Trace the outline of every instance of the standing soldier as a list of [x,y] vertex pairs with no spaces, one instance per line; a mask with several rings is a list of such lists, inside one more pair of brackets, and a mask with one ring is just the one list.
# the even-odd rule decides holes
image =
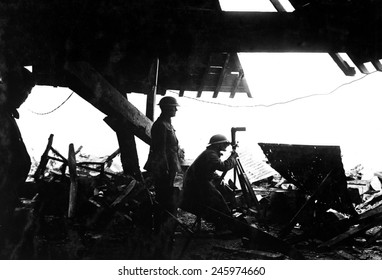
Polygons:
[[31,162],[16,121],[19,117],[17,110],[25,101],[35,84],[32,73],[23,67],[16,70],[7,71],[0,73],[1,78],[0,87],[0,256],[6,242],[12,235],[11,230],[13,213],[18,202],[18,196],[17,198],[18,188],[26,181],[29,171]]
[[154,230],[158,232],[165,227],[169,219],[169,215],[166,211],[175,215],[177,209],[175,201],[174,181],[175,179],[176,173],[181,171],[180,160],[180,151],[175,131],[171,123],[171,118],[175,116],[179,105],[174,97],[163,97],[158,104],[161,109],[161,114],[154,123],[151,130],[151,143],[149,155],[147,162],[144,167],[148,171],[152,174],[155,187],[156,199],[159,205],[154,214]]

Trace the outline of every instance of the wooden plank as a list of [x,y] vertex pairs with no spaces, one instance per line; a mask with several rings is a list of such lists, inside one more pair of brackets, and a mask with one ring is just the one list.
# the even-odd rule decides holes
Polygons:
[[230,98],[234,98],[238,87],[240,82],[241,82],[244,75],[244,73],[242,69],[239,70],[239,74],[236,78],[231,90]]
[[211,58],[209,58],[208,64],[205,70],[200,84],[199,87],[197,94],[197,97],[201,97],[204,87],[204,85],[208,77],[211,65]]
[[382,71],[382,65],[380,61],[378,60],[372,60],[371,62],[376,69],[378,71]]
[[158,81],[159,63],[159,58],[157,58],[154,63],[155,65],[155,76],[153,80],[153,87],[151,91],[147,94],[146,111],[146,115],[152,122],[154,119],[154,115],[156,103],[156,97],[158,85]]
[[131,192],[134,188],[137,182],[136,180],[132,180],[125,189],[122,194],[117,197],[113,202],[111,205],[111,207],[114,207],[121,203]]
[[363,213],[359,215],[357,221],[363,221],[374,218],[375,217],[381,215],[382,217],[382,205],[377,206],[379,207],[374,208]]
[[331,170],[326,176],[316,190],[311,196],[297,212],[287,225],[280,231],[279,236],[281,238],[285,237],[292,229],[297,222],[300,217],[300,216],[317,198],[321,192],[325,189],[327,181],[331,174],[332,174],[333,170]]
[[38,166],[34,175],[34,179],[37,180],[43,179],[42,178],[44,174],[45,170],[45,169],[49,159],[48,155],[50,150],[51,150],[54,135],[52,134],[50,134],[46,148],[44,152],[41,157],[40,162]]
[[221,86],[223,82],[226,75],[227,70],[227,66],[229,62],[231,55],[230,57],[230,53],[227,53],[226,56],[223,66],[221,70],[221,72],[219,76],[219,79],[213,94],[213,98],[215,98],[217,97],[219,92],[221,88]]
[[114,118],[107,117],[103,120],[116,132],[119,145],[119,149],[121,154],[121,161],[123,169],[125,174],[129,174],[139,181],[142,181],[142,175],[140,171],[138,153],[137,151],[135,137],[131,130],[129,126]]
[[335,252],[340,258],[348,260],[356,260],[357,258],[351,254],[346,252],[347,251],[341,250],[339,250]]
[[285,259],[284,255],[280,253],[269,252],[258,250],[248,250],[232,248],[215,245],[214,244],[213,248],[216,249],[229,253],[239,254],[250,258],[270,259],[278,260]]
[[382,236],[382,228],[380,229],[368,240],[367,241],[363,247],[365,248],[370,246],[372,244]]
[[58,156],[65,162],[67,161],[65,157],[63,156],[56,150],[52,147],[51,146],[51,151]]
[[70,178],[70,182],[69,201],[68,214],[68,218],[73,218],[75,215],[77,199],[78,188],[77,181],[76,161],[75,156],[74,145],[70,143],[69,148],[68,159],[68,163]]
[[366,74],[370,74],[369,70],[366,67],[363,61],[360,60],[357,55],[349,52],[348,53],[349,58],[353,61],[353,62],[359,70],[361,73]]
[[286,10],[282,5],[279,0],[270,0],[270,1],[277,11],[278,12],[286,12]]
[[242,189],[244,194],[245,193],[244,190],[245,188],[248,196],[249,203],[248,206],[249,208],[253,206],[255,206],[257,211],[259,211],[259,207],[260,207],[259,203],[247,176],[242,166],[239,158],[236,158],[236,160],[238,164],[236,165],[237,171],[238,176],[241,183]]
[[367,223],[362,223],[350,228],[346,231],[319,245],[318,248],[323,248],[328,249],[341,242],[345,240],[369,229],[377,225],[382,223],[382,217],[377,217],[374,221]]
[[331,52],[329,54],[334,61],[343,72],[345,75],[349,76],[353,76],[357,73],[356,72],[354,67],[350,67],[346,61],[341,57],[339,53],[335,53]]
[[143,114],[132,104],[116,89],[109,83],[90,65],[86,62],[67,62],[64,69],[73,75],[67,79],[72,79],[70,84],[72,89],[82,97],[105,114],[120,118],[124,121],[130,123],[134,134],[147,144],[150,144],[152,121]]

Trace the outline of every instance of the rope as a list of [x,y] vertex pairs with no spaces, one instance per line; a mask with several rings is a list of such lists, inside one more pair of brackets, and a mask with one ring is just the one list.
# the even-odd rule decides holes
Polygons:
[[[359,81],[370,75],[378,72],[379,71],[374,71],[359,78],[346,83],[344,83],[338,86],[334,89],[329,92],[325,93],[317,93],[304,96],[295,98],[289,100],[277,102],[269,104],[265,104],[243,105],[232,105],[216,102],[201,100],[199,98],[195,98],[186,96],[182,96],[182,97],[194,100],[202,103],[206,103],[216,105],[224,106],[234,108],[245,108],[266,107],[270,107],[278,105],[283,105],[294,102],[299,100],[306,99],[311,97],[320,96],[325,96],[333,94],[341,88],[343,87]],[[177,94],[178,92],[172,90],[168,90],[171,92]]]
[[58,106],[52,110],[47,112],[42,113],[33,111],[34,110],[28,109],[28,110],[33,113],[37,115],[46,115],[52,113],[57,110],[67,102],[71,97],[74,93],[73,90],[70,95]]

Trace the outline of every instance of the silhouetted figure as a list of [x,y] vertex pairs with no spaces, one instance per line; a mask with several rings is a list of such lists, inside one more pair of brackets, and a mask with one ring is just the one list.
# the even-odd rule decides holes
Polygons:
[[[163,97],[159,103],[161,110],[161,114],[154,123],[151,130],[151,142],[149,156],[144,168],[151,173],[153,179],[153,183],[155,187],[155,198],[158,204],[155,208],[154,213],[154,231],[163,235],[163,243],[171,243],[172,236],[175,226],[169,214],[176,214],[177,206],[175,200],[176,193],[174,186],[174,182],[176,174],[181,171],[180,158],[180,150],[174,128],[171,123],[171,118],[176,115],[178,103],[176,99],[172,97]],[[164,248],[167,244],[162,244]],[[162,250],[167,250],[166,247]]]
[[218,190],[217,185],[220,184],[220,177],[216,172],[217,170],[222,171],[227,171],[231,169],[237,164],[236,159],[238,155],[234,150],[231,154],[225,161],[220,160],[221,152],[226,150],[230,143],[224,135],[217,134],[211,137],[210,141],[207,147],[196,159],[191,165],[186,172],[184,179],[183,189],[181,193],[181,201],[180,208],[194,214],[202,217],[208,221],[213,222],[216,227],[220,227],[223,222],[222,217],[231,217],[231,212],[223,196]]
[[19,117],[17,110],[26,99],[34,86],[35,82],[31,72],[24,68],[0,73],[1,77],[0,90],[0,250],[1,258],[4,247],[11,237],[12,217],[18,202],[18,197],[17,195],[19,187],[26,181],[30,168],[31,162],[16,121]]

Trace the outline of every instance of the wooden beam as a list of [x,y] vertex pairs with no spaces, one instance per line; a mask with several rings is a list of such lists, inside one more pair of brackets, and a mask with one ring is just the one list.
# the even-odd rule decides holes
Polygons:
[[333,172],[333,170],[331,170],[322,181],[315,191],[305,202],[302,207],[298,210],[294,216],[286,226],[280,231],[279,236],[280,238],[284,238],[293,228],[294,226],[298,221],[298,220],[301,216],[310,206],[314,204],[314,202],[325,189],[326,189],[328,180]]
[[78,187],[77,182],[76,160],[75,157],[74,144],[70,144],[69,146],[68,159],[68,163],[70,178],[70,182],[69,201],[68,214],[68,218],[72,218],[75,216],[77,200]]
[[341,242],[345,240],[369,229],[382,223],[382,217],[376,217],[375,219],[370,222],[366,223],[362,223],[358,224],[353,227],[350,228],[346,231],[321,244],[317,248],[328,249]]
[[335,53],[331,52],[329,54],[334,61],[339,67],[343,72],[345,75],[349,76],[353,76],[357,73],[356,72],[354,67],[350,67],[346,61],[341,57],[339,53]]
[[382,65],[380,61],[378,60],[372,60],[371,62],[376,69],[378,71],[382,71]]
[[142,177],[140,170],[138,153],[137,151],[135,137],[129,128],[129,125],[122,122],[114,118],[110,117],[107,117],[103,120],[116,132],[119,145],[119,150],[121,154],[121,161],[123,169],[125,174],[128,174],[132,176],[137,180],[141,181]]
[[353,61],[353,62],[359,70],[361,73],[366,74],[370,74],[370,73],[366,67],[363,61],[362,61],[357,57],[358,56],[349,52],[348,53],[349,58]]
[[119,118],[126,122],[131,124],[131,128],[134,134],[147,144],[150,144],[152,121],[143,114],[132,104],[117,90],[110,84],[93,68],[86,62],[66,62],[65,69],[76,78],[70,81],[70,88],[75,91],[86,100],[101,111],[108,115]]
[[241,82],[244,75],[244,73],[242,69],[239,70],[239,74],[236,78],[232,87],[231,91],[230,98],[234,98],[239,84]]
[[156,97],[158,85],[159,62],[159,58],[157,58],[153,64],[152,67],[155,67],[155,76],[153,80],[153,86],[151,91],[147,94],[146,111],[146,116],[152,121],[154,120],[154,116],[156,103]]
[[34,177],[35,180],[39,180],[43,178],[46,166],[48,162],[49,158],[48,154],[52,147],[53,139],[54,135],[52,134],[51,133],[48,139],[48,143],[44,152],[41,157],[40,162],[35,172]]
[[225,60],[220,74],[219,77],[218,84],[217,82],[216,88],[213,95],[213,98],[215,98],[217,97],[220,90],[220,89],[225,77],[227,69],[227,66],[229,62],[230,58],[230,53],[228,53],[226,54],[226,58]]
[[286,12],[286,10],[282,5],[279,0],[270,0],[270,1],[274,7],[277,11],[278,12]]
[[248,97],[251,98],[252,98],[252,95],[248,85],[246,79],[245,80],[243,75],[242,82],[244,86],[244,88],[247,88],[248,89],[247,94]]
[[211,58],[209,58],[208,64],[204,72],[203,77],[199,86],[198,93],[197,92],[197,97],[201,97],[203,90],[205,82],[206,81],[209,74],[210,69],[211,65]]

